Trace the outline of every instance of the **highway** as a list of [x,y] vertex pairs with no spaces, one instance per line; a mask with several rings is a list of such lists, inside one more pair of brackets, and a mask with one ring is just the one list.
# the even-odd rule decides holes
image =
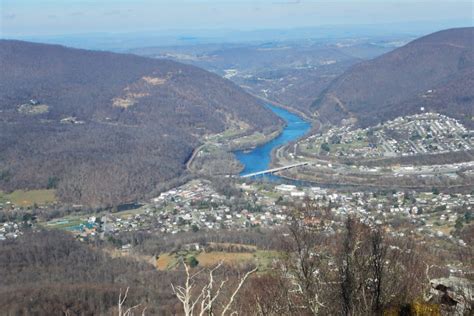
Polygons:
[[240,176],[243,178],[247,178],[256,176],[261,175],[274,173],[280,171],[289,169],[294,168],[300,166],[308,165],[310,163],[308,162],[300,162],[302,163],[298,163],[290,165],[265,170],[247,174]]

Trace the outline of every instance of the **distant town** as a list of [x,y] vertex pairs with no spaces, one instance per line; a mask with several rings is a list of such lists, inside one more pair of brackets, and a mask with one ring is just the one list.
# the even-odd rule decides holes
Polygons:
[[468,151],[473,149],[474,132],[466,129],[461,123],[454,119],[437,113],[423,113],[410,116],[402,117],[371,127],[363,129],[352,129],[351,126],[334,127],[321,134],[308,137],[305,141],[300,143],[300,147],[304,153],[310,154],[315,152],[319,154],[326,152],[331,156],[339,157],[366,158],[410,156],[428,154],[436,154],[461,151]]
[[457,120],[438,113],[423,113],[404,116],[367,128],[355,128],[351,125],[330,128],[276,150],[274,167],[302,164],[301,167],[288,169],[278,174],[290,178],[328,184],[342,184],[377,187],[390,187],[415,188],[427,190],[434,186],[450,186],[454,188],[463,188],[468,193],[474,182],[474,163],[472,159],[474,139],[474,131],[468,129]]
[[[472,221],[472,208],[474,204],[474,196],[470,194],[444,194],[436,191],[430,192],[402,191],[372,192],[342,191],[313,186],[303,187],[285,184],[278,184],[255,182],[234,184],[241,197],[229,196],[218,193],[211,182],[204,180],[194,180],[186,184],[162,193],[157,197],[134,209],[116,212],[99,213],[95,215],[71,215],[44,222],[38,222],[28,217],[2,223],[0,230],[0,240],[15,238],[22,234],[22,228],[26,226],[62,229],[70,232],[82,240],[105,238],[127,232],[141,231],[174,234],[204,230],[215,230],[261,228],[276,228],[289,223],[293,207],[308,207],[316,211],[326,211],[332,213],[335,218],[341,218],[350,214],[357,215],[362,221],[376,225],[384,225],[393,235],[414,234],[459,246],[466,246],[466,242],[456,236],[456,231]],[[325,223],[328,233],[334,232],[340,223],[334,222]],[[305,218],[305,222],[309,224],[320,220],[319,216]],[[15,209],[14,205],[8,204],[0,207]],[[124,245],[125,249],[130,246]]]

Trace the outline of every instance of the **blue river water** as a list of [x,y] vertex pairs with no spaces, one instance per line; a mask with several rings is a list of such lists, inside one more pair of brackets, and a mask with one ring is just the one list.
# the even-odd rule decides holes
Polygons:
[[[250,151],[235,151],[236,158],[245,166],[240,175],[243,175],[268,169],[271,162],[271,154],[273,150],[301,137],[311,130],[311,124],[303,119],[299,116],[281,108],[270,105],[266,106],[286,122],[286,126],[279,136],[268,142],[255,148]],[[271,179],[279,179],[275,176],[265,176]]]

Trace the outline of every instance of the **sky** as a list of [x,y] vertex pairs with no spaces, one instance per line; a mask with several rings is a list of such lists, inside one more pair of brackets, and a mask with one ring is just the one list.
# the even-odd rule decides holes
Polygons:
[[473,25],[473,1],[439,0],[333,0],[329,1],[307,0],[130,0],[0,0],[0,37],[11,37],[101,33],[116,33],[150,31],[193,30],[201,29],[214,30],[230,29],[237,30],[278,29],[332,25],[377,24],[434,21],[438,21],[460,25]]

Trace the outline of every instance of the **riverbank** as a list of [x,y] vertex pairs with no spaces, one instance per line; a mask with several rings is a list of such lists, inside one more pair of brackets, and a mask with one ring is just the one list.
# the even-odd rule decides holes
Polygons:
[[[212,155],[215,157],[206,160],[219,160],[224,156],[226,156],[227,164],[231,165],[238,162],[233,153],[237,151],[248,151],[271,141],[279,136],[286,127],[286,123],[269,133],[259,132],[257,131],[250,134],[244,131],[237,133],[231,129],[229,129],[221,133],[210,136],[207,137],[203,144],[194,149],[192,154],[186,163],[186,169],[193,174],[200,173],[200,169],[194,167],[197,158],[207,155]],[[237,169],[235,168],[223,168],[228,170],[223,174],[237,174],[244,169],[244,166],[240,164]],[[232,159],[229,159],[228,154],[232,154]]]
[[253,96],[267,103],[280,108],[284,109],[289,112],[297,115],[301,117],[305,120],[312,123],[312,124],[319,123],[319,120],[312,116],[311,116],[304,112],[300,110],[280,103],[266,98],[262,96],[257,95],[250,93]]
[[[269,104],[266,106],[285,122],[284,126],[268,134],[258,133],[237,137],[233,134],[229,132],[224,132],[208,138],[207,142],[197,148],[193,153],[190,159],[187,163],[187,170],[195,174],[197,173],[209,175],[247,174],[262,171],[268,169],[272,164],[275,156],[275,151],[285,145],[295,141],[306,135],[312,130],[320,128],[318,120],[305,120],[302,113],[294,113],[300,111],[289,111],[286,107],[282,107]],[[235,137],[222,137],[227,134]],[[228,155],[233,152],[233,156]],[[234,164],[238,161],[239,165]]]
[[235,152],[236,157],[244,166],[244,168],[240,174],[247,174],[262,171],[268,169],[272,162],[272,152],[283,145],[296,140],[305,135],[310,131],[312,127],[311,122],[306,121],[301,117],[282,108],[271,105],[267,105],[271,110],[285,121],[286,125],[280,135],[271,141],[257,147],[250,151],[239,151]]

